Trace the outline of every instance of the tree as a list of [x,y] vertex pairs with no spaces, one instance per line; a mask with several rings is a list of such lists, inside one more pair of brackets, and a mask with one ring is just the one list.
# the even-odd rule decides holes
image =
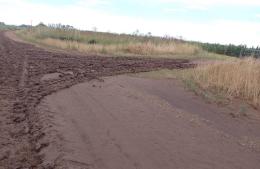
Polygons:
[[48,27],[42,22],[41,22],[35,27]]
[[152,35],[151,31],[150,33],[149,31],[147,34],[148,37],[151,37]]

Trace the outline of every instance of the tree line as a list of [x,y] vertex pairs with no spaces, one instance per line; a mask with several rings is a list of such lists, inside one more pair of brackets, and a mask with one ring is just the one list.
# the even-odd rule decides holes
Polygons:
[[251,56],[255,57],[260,58],[260,48],[259,46],[255,47],[248,47],[245,45],[235,45],[231,44],[227,45],[218,44],[204,43],[198,43],[203,49],[209,52],[231,56],[238,57],[242,57]]

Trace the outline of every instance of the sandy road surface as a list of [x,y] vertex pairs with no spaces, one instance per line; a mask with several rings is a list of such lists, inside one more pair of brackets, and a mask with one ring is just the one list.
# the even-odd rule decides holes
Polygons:
[[[42,142],[52,142],[42,153],[46,155],[44,161],[59,168],[84,169],[204,169],[259,169],[260,163],[260,127],[259,120],[248,118],[234,118],[229,114],[231,110],[227,108],[221,108],[213,104],[207,104],[200,98],[186,91],[172,80],[157,80],[125,76],[120,76],[104,78],[104,82],[94,81],[80,84],[46,97],[38,108],[39,114],[44,114],[42,124],[53,124],[45,131],[52,134]],[[249,111],[255,111],[249,108]]]
[[[98,56],[84,56],[73,54],[54,52],[50,52],[40,48],[35,47],[31,45],[11,40],[5,36],[4,32],[0,32],[0,133],[0,169],[55,168],[56,166],[45,164],[45,156],[42,152],[54,143],[44,142],[44,139],[50,137],[52,132],[45,132],[45,129],[52,126],[52,124],[43,125],[43,119],[50,117],[45,117],[46,113],[41,114],[35,109],[43,98],[59,90],[70,87],[78,83],[104,76],[120,74],[131,72],[136,72],[147,71],[162,68],[183,68],[192,66],[185,60],[149,59],[127,58],[100,57]],[[50,121],[47,119],[45,121]]]

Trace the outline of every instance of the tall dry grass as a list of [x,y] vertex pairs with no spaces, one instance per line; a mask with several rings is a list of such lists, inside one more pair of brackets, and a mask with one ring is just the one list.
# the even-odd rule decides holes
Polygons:
[[246,59],[240,59],[218,63],[207,65],[202,66],[195,68],[190,77],[194,81],[202,88],[207,90],[208,89],[212,89],[216,91],[231,97],[238,97],[243,98],[249,101],[256,106],[260,106],[260,60],[252,58],[248,58]]
[[53,28],[43,27],[36,28],[29,30],[24,30],[18,33],[24,39],[34,42],[63,49],[76,50],[82,52],[88,53],[103,54],[116,54],[120,55],[129,54],[149,56],[163,56],[182,55],[191,56],[196,55],[201,52],[201,48],[195,45],[188,43],[172,39],[165,39],[157,37],[134,36],[132,35],[121,35],[108,33],[86,32],[75,30],[70,30]]
[[52,46],[63,49],[67,49],[76,50],[81,52],[92,53],[99,54],[97,53],[108,54],[126,54],[147,55],[193,55],[199,52],[200,48],[197,47],[189,44],[183,43],[158,44],[158,45],[154,44],[150,42],[142,43],[117,44],[104,45],[102,44],[87,44],[81,43],[74,41],[66,41],[55,39],[49,38],[45,38],[47,39],[38,39],[37,41],[43,44],[50,46]]

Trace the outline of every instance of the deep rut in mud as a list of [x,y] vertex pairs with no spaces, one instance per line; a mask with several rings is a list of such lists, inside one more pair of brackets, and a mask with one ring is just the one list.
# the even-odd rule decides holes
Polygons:
[[[50,52],[32,45],[13,41],[4,36],[4,32],[0,32],[0,122],[0,169],[48,168],[42,165],[43,159],[39,153],[44,147],[48,146],[48,143],[42,143],[39,141],[47,135],[42,130],[42,126],[38,122],[40,117],[35,110],[35,108],[45,96],[62,89],[70,87],[78,83],[100,77],[120,74],[147,71],[163,68],[167,68],[171,69],[178,68],[186,68],[194,66],[186,60],[154,59],[146,59],[126,57],[113,57],[85,56],[56,52]],[[41,80],[44,75],[52,73],[59,73],[58,78],[46,80]]]

